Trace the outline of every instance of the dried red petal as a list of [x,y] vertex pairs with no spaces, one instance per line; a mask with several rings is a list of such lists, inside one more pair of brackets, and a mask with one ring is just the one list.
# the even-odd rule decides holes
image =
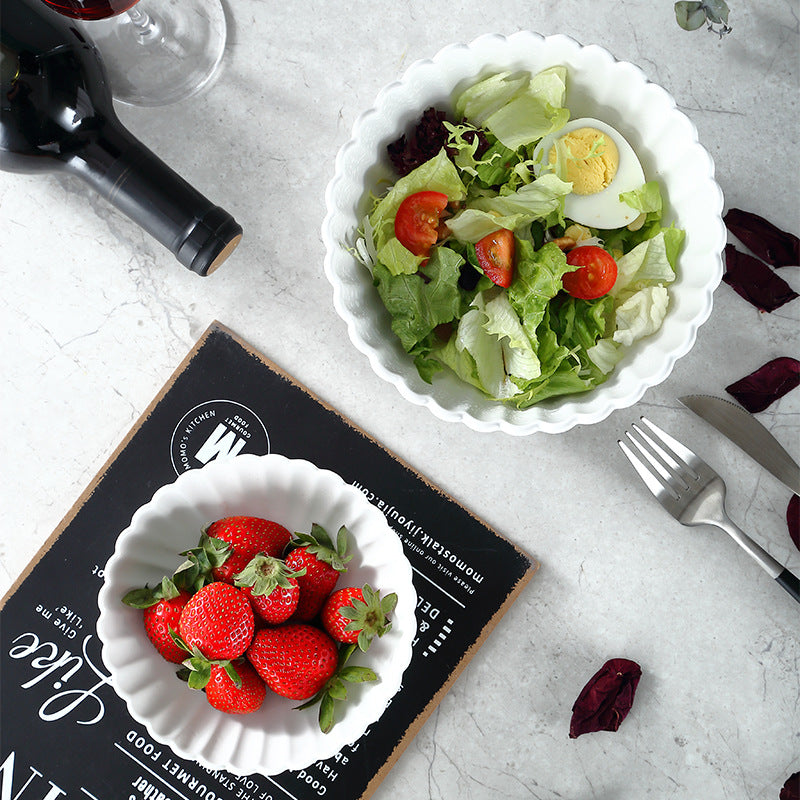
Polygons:
[[641,676],[641,667],[636,663],[626,659],[611,659],[605,663],[589,681],[579,695],[573,706],[569,737],[576,738],[583,734],[602,730],[616,731],[631,709],[639,680]]
[[800,265],[800,241],[797,236],[782,230],[758,215],[738,209],[730,209],[723,218],[728,230],[757,256],[775,267]]
[[790,537],[799,551],[800,549],[800,496],[794,494],[788,504],[786,514],[786,519]]
[[779,796],[779,800],[800,800],[800,772],[796,772],[788,778],[781,790]]
[[733,244],[727,244],[725,250],[725,271],[722,280],[729,285],[741,296],[762,311],[771,312],[799,296],[786,281],[774,272],[767,264],[752,256],[737,250]]
[[742,406],[752,413],[761,412],[778,399],[800,384],[800,361],[790,357],[779,357],[767,363],[752,373],[726,387],[726,391],[738,400]]

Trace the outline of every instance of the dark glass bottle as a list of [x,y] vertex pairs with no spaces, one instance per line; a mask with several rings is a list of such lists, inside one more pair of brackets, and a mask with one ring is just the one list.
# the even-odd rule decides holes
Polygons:
[[40,0],[2,0],[0,19],[0,168],[12,172],[67,171],[79,176],[167,248],[189,269],[201,275],[209,274],[227,258],[241,239],[242,229],[228,212],[213,204],[152,153],[123,126],[115,114],[103,64],[95,48],[76,24],[44,5]]

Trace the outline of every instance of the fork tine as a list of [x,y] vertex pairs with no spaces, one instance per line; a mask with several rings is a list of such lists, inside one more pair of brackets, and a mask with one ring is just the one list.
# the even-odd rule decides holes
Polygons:
[[[665,483],[669,483],[673,473],[666,468],[669,467],[673,470],[678,469],[677,463],[666,453],[639,427],[635,423],[631,425],[633,433],[626,431],[626,435],[650,465],[651,469],[655,470]],[[633,434],[638,434],[638,440]],[[651,449],[649,451],[645,445]]]
[[[641,419],[671,452],[682,464],[671,461],[675,469],[687,469],[690,473],[692,480],[696,480],[699,476],[695,468],[697,465],[702,463],[697,455],[642,415]],[[664,450],[650,440],[653,446],[656,447],[668,463],[671,459]]]
[[[630,448],[625,442],[618,440],[618,445],[649,490],[659,499],[666,489],[675,499],[677,496],[672,489],[655,475]],[[630,435],[626,430],[626,435],[642,454],[651,463],[646,453]]]

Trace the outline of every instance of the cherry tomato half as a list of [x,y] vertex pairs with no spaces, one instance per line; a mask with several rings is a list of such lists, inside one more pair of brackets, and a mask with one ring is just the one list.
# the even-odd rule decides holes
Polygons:
[[438,239],[441,212],[446,208],[448,201],[447,195],[439,192],[431,191],[423,191],[408,196],[401,202],[395,217],[394,228],[396,239],[414,255],[428,257],[431,247]]
[[494,284],[507,288],[512,283],[514,265],[515,249],[515,239],[512,231],[502,228],[477,241],[475,248],[478,262],[485,275],[491,279]]
[[574,248],[567,253],[567,263],[580,268],[563,276],[562,281],[565,290],[572,296],[576,298],[589,300],[598,298],[608,293],[613,287],[617,277],[617,265],[613,257],[606,251],[600,247],[592,245],[586,245]]

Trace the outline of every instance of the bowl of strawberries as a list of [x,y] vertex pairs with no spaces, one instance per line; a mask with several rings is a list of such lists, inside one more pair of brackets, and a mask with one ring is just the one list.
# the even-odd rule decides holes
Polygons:
[[400,540],[380,511],[359,491],[334,473],[304,461],[273,454],[265,456],[239,455],[182,474],[135,512],[128,527],[119,536],[98,597],[100,615],[97,628],[112,683],[134,719],[144,724],[153,738],[171,747],[177,755],[238,774],[276,774],[334,756],[343,746],[355,742],[380,716],[398,689],[410,660],[416,629],[416,598],[411,569]]

